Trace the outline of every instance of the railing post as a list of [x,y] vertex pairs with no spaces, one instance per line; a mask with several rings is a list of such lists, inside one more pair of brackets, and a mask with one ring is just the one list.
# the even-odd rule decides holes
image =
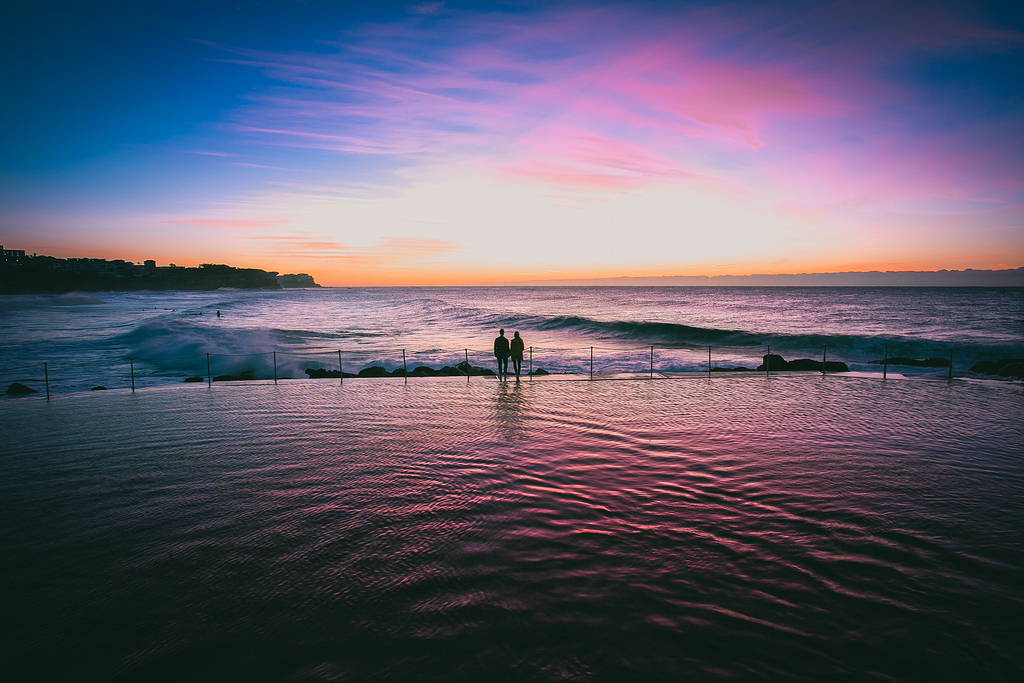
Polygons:
[[210,367],[210,354],[206,352],[206,356],[208,375],[208,388],[212,387],[212,377]]
[[654,345],[651,345],[650,356],[650,379],[653,379],[653,363]]
[[405,349],[402,349],[403,359],[403,366],[405,382],[406,384],[408,381],[408,373],[406,359],[406,353]]
[[886,344],[885,349],[883,363],[883,379],[886,379],[887,375],[888,348]]
[[44,372],[46,391],[47,400],[50,401],[50,392],[48,376],[48,363],[44,362]]
[[531,346],[529,350],[529,354],[530,358],[529,360],[530,366],[530,370],[529,374],[530,380],[532,383],[533,373],[533,364],[532,360],[533,352],[533,347]]
[[953,350],[951,346],[949,353],[949,366],[948,379],[951,380],[953,376]]
[[708,370],[709,380],[712,375],[712,348],[709,344],[708,350],[709,366]]
[[470,367],[468,359],[468,349],[464,349],[466,366],[467,383],[469,383],[470,371]]
[[132,393],[135,393],[135,389],[134,370],[133,358],[130,358],[131,376],[131,385]]
[[275,386],[278,382],[277,372],[276,357],[276,351],[274,351],[273,354],[274,377]]
[[590,379],[593,380],[593,348],[591,345],[590,350]]
[[768,350],[767,354],[765,358],[766,377],[770,376],[770,355],[771,357],[770,348],[769,344],[767,348]]
[[822,375],[825,376],[825,366],[827,355],[827,345],[823,345],[823,350],[822,371]]

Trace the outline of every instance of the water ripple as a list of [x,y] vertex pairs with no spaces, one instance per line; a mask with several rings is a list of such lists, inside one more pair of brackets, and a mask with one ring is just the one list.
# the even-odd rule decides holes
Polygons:
[[1024,505],[1022,392],[1019,387],[972,382],[881,382],[871,378],[807,376],[619,383],[500,383],[488,381],[361,382],[167,388],[5,403],[3,457],[0,591],[10,623],[20,624],[2,661],[23,678],[321,680],[501,680],[763,679],[1012,680],[1024,672],[1024,651],[1015,635],[1024,602],[1024,557],[1019,534]]

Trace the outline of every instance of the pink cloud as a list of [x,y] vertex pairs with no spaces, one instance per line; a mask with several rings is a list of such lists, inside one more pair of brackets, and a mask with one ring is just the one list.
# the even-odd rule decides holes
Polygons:
[[235,49],[231,60],[263,69],[282,86],[254,97],[233,122],[238,133],[272,146],[391,158],[400,167],[425,163],[472,163],[500,174],[563,187],[623,190],[654,183],[718,179],[785,202],[866,203],[958,193],[975,198],[1020,192],[1019,164],[1010,153],[1002,162],[990,132],[943,131],[938,143],[914,129],[924,113],[909,91],[874,75],[879,64],[916,50],[980,43],[992,49],[1016,49],[1023,37],[1011,31],[988,29],[941,8],[925,15],[906,9],[862,8],[831,2],[785,20],[774,8],[706,8],[666,15],[619,6],[546,12],[521,16],[453,13],[441,22],[371,25],[340,36],[331,54],[277,54]]

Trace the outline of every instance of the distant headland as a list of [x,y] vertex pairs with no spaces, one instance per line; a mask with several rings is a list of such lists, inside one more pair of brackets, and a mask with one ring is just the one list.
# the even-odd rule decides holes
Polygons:
[[320,287],[309,274],[284,274],[252,268],[239,268],[216,264],[203,264],[198,267],[158,266],[153,259],[137,264],[129,261],[88,258],[63,258],[26,253],[22,250],[6,249],[0,244],[0,294],[63,293],[73,291],[99,292],[104,291],[186,290],[209,291],[225,287],[240,289],[270,289]]

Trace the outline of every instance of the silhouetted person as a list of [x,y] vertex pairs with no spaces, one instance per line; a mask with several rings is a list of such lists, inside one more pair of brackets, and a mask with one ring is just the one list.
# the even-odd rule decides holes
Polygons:
[[216,314],[218,316],[216,317],[221,317],[221,314],[219,310],[218,310]]
[[498,367],[498,375],[499,379],[508,374],[508,359],[510,352],[509,340],[504,337],[504,329],[499,329],[499,335],[494,342],[494,354],[497,359]]
[[511,358],[515,375],[519,378],[523,359],[525,344],[518,331],[516,331],[510,345]]

